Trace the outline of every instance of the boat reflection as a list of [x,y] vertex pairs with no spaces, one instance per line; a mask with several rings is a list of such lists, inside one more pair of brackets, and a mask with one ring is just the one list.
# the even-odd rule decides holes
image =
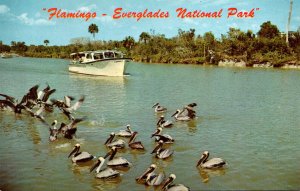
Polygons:
[[75,80],[80,80],[89,81],[89,83],[95,83],[113,84],[124,85],[124,82],[125,84],[127,80],[125,76],[121,77],[117,77],[103,76],[95,76],[80,74],[74,74],[70,73],[69,76],[70,79]]
[[203,183],[208,183],[211,177],[220,176],[225,175],[225,170],[224,168],[218,169],[206,169],[198,168],[198,172],[201,178]]

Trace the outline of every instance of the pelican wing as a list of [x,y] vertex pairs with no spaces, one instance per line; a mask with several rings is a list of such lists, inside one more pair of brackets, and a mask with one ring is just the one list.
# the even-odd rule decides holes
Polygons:
[[206,168],[219,168],[225,165],[226,163],[223,159],[219,158],[213,158],[209,160],[201,165],[201,167]]
[[120,176],[120,173],[117,171],[110,168],[107,168],[103,170],[96,174],[96,178],[105,179],[114,178]]

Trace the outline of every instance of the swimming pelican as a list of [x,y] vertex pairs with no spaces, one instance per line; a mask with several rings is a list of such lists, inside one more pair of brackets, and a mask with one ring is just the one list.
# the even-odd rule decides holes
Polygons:
[[116,157],[115,159],[115,156],[117,152],[117,147],[113,146],[110,151],[106,154],[104,158],[108,158],[106,157],[110,156],[108,163],[107,161],[107,166],[118,167],[130,167],[131,165],[131,163],[126,159],[122,157]]
[[142,141],[135,141],[136,137],[138,133],[136,131],[134,132],[133,133],[129,140],[128,145],[131,149],[136,149],[143,150],[145,149],[142,143],[140,142]]
[[208,151],[204,151],[201,157],[196,166],[196,167],[200,166],[202,168],[212,169],[213,168],[219,168],[223,167],[226,163],[223,159],[219,158],[213,158],[209,160],[208,161],[209,153]]
[[117,133],[116,134],[117,136],[124,137],[131,137],[131,136],[133,132],[131,129],[129,124],[125,127],[128,129],[124,130],[121,130]]
[[193,119],[188,115],[181,115],[182,113],[182,111],[178,109],[179,110],[175,110],[177,111],[171,116],[173,117],[178,121],[189,121]]
[[163,147],[163,142],[164,141],[160,140],[157,145],[151,153],[151,154],[155,153],[156,154],[156,158],[163,159],[169,158],[174,152],[174,151],[169,149],[165,149],[161,148]]
[[155,113],[157,113],[166,112],[167,110],[168,109],[162,106],[161,107],[159,103],[156,103],[156,104],[151,107],[154,108],[155,108]]
[[157,123],[158,128],[159,127],[163,127],[167,128],[172,126],[173,125],[172,121],[167,120],[167,121],[164,120],[164,116],[162,116],[164,115],[160,116],[160,118]]
[[97,162],[93,166],[90,170],[91,173],[97,166],[96,173],[96,178],[103,179],[110,179],[115,178],[121,175],[120,174],[118,171],[117,171],[110,168],[101,169],[104,164],[105,160],[103,157],[99,157]]
[[165,177],[164,173],[154,174],[156,173],[150,173],[147,175],[146,182],[145,184],[149,186],[157,186],[161,185]]
[[155,164],[151,164],[140,176],[136,178],[136,180],[138,183],[142,183],[142,184],[146,183],[146,181],[148,174],[151,174],[155,170],[157,166]]
[[162,189],[164,191],[190,191],[190,188],[185,186],[186,185],[180,184],[172,184],[172,182],[176,179],[176,175],[174,174],[170,174],[168,178],[168,180],[167,178],[162,187]]
[[80,144],[78,142],[74,147],[74,148],[69,155],[68,158],[73,155],[72,160],[73,163],[82,162],[84,162],[92,160],[94,157],[94,156],[87,152],[83,151],[84,152],[79,152],[80,148]]
[[115,133],[113,131],[110,135],[110,137],[108,138],[104,144],[108,147],[111,148],[115,146],[117,148],[124,148],[125,146],[125,141],[121,139],[119,139],[115,141],[113,141],[114,137],[115,137]]
[[157,127],[157,130],[152,134],[151,138],[154,137],[155,137],[155,141],[158,142],[161,140],[165,143],[173,143],[175,141],[170,135],[166,134],[161,135],[162,129],[160,126],[158,129]]

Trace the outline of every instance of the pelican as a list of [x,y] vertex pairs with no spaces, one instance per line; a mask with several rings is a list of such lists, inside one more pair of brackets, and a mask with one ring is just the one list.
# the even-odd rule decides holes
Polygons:
[[164,173],[154,174],[156,173],[150,173],[147,175],[146,182],[145,184],[149,186],[157,186],[161,185],[165,177]]
[[113,141],[114,137],[115,137],[115,133],[113,131],[110,135],[110,137],[108,138],[104,144],[108,147],[111,148],[115,146],[117,148],[124,148],[125,146],[125,141],[121,139],[119,139],[115,141]]
[[135,141],[136,137],[138,133],[135,131],[130,138],[129,143],[128,141],[128,146],[132,149],[136,149],[143,150],[145,149],[142,143],[140,142],[142,141]]
[[81,118],[77,118],[79,119],[70,120],[72,121],[68,124],[61,123],[61,125],[59,129],[59,132],[61,132],[65,138],[70,139],[72,139],[74,137],[77,130],[77,126],[76,128],[77,123],[78,123],[85,120],[87,118],[85,117]]
[[50,134],[49,139],[50,141],[54,141],[57,140],[57,136],[59,133],[59,132],[56,126],[57,124],[57,120],[54,120],[53,124],[52,122],[52,127],[54,128],[49,127]]
[[189,121],[193,119],[188,115],[182,115],[182,112],[184,111],[182,111],[178,109],[179,110],[175,110],[177,111],[171,116],[173,117],[178,121]]
[[95,157],[93,156],[89,153],[84,151],[83,152],[79,152],[80,148],[80,144],[78,142],[74,147],[74,148],[69,155],[68,158],[73,155],[72,160],[73,163],[82,162],[86,162],[91,160]]
[[166,134],[161,135],[162,129],[160,126],[158,129],[157,127],[157,130],[153,133],[151,137],[155,137],[155,141],[158,142],[161,140],[165,143],[173,143],[175,141],[170,135]]
[[146,183],[147,178],[149,174],[151,174],[155,170],[157,166],[155,164],[151,164],[140,176],[136,178],[136,181],[139,183]]
[[124,130],[121,130],[117,133],[116,134],[117,136],[124,137],[131,137],[131,136],[133,132],[131,129],[129,124],[125,127],[128,129]]
[[164,183],[162,187],[162,190],[165,191],[190,191],[190,188],[185,186],[186,185],[180,184],[172,184],[172,182],[176,179],[176,175],[174,174],[170,174],[166,181]]
[[110,149],[112,150],[108,152],[104,158],[108,158],[106,157],[110,156],[108,163],[107,161],[107,166],[118,167],[130,167],[131,165],[132,164],[125,159],[126,158],[120,157],[116,157],[115,159],[115,156],[117,152],[117,147],[114,146]]
[[163,142],[164,141],[160,140],[157,145],[151,153],[151,154],[155,153],[157,158],[164,159],[168,158],[172,155],[174,151],[169,149],[164,149],[162,148],[163,144]]
[[160,118],[157,123],[158,128],[159,127],[163,127],[167,128],[172,126],[173,125],[172,121],[167,120],[167,121],[164,120],[164,116],[162,116],[164,115],[160,116]]
[[156,109],[153,110],[155,110],[155,114],[156,113],[166,112],[167,110],[168,109],[162,106],[161,107],[159,103],[156,103],[156,104],[151,107]]
[[104,164],[105,160],[103,157],[99,157],[97,162],[93,166],[90,170],[91,173],[97,166],[96,173],[96,178],[103,179],[110,179],[115,178],[120,176],[120,173],[117,171],[110,168],[101,169]]
[[212,169],[215,168],[219,168],[223,167],[226,163],[223,159],[219,158],[213,158],[209,160],[208,161],[209,153],[208,151],[204,151],[201,157],[196,166],[196,167],[200,166],[202,168]]

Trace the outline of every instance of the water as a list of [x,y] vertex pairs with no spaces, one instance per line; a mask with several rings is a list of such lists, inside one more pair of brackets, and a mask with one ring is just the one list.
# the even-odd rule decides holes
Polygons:
[[[86,95],[86,100],[75,116],[79,117],[88,116],[87,120],[78,124],[77,139],[71,141],[63,139],[52,143],[48,142],[48,130],[42,123],[26,114],[16,115],[7,111],[0,111],[0,137],[1,141],[0,170],[0,190],[150,190],[159,190],[135,183],[135,177],[139,176],[151,163],[157,164],[159,170],[167,174],[174,173],[177,177],[174,183],[183,183],[193,190],[273,190],[300,189],[300,168],[299,163],[300,153],[299,149],[300,143],[300,71],[292,70],[223,68],[179,65],[169,65],[132,63],[127,68],[130,75],[123,78],[93,77],[69,74],[67,68],[68,61],[55,59],[11,58],[13,59],[0,59],[0,93],[12,95],[19,99],[35,84],[39,84],[41,89],[48,84],[57,91],[50,98],[62,99],[66,94],[78,98],[82,95]],[[88,173],[92,163],[81,165],[74,165],[67,157],[75,143],[80,142],[82,149],[96,156],[104,156],[107,150],[103,144],[110,133],[125,129],[126,124],[131,124],[132,129],[139,132],[137,139],[142,141],[146,148],[146,152],[136,152],[128,149],[118,154],[128,159],[134,165],[127,171],[123,171],[120,179],[109,181],[94,179],[94,173]],[[169,108],[165,116],[169,120],[174,112],[190,102],[196,102],[197,120],[188,123],[176,122],[173,128],[162,130],[176,139],[175,143],[170,148],[174,150],[174,156],[166,161],[155,159],[150,153],[155,145],[150,136],[154,131],[156,122],[159,116],[155,115],[152,106],[156,101]],[[221,157],[229,163],[225,169],[212,171],[198,170],[195,166],[204,150],[210,151],[211,157]],[[56,109],[55,112],[46,114],[46,119],[50,124],[55,118],[60,122],[68,122]]]

